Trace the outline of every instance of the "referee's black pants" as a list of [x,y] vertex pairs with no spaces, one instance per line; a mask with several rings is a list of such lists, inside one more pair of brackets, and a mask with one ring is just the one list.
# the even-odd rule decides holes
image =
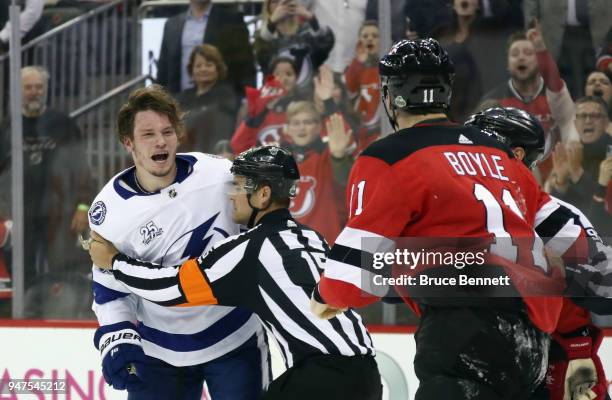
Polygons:
[[521,310],[503,310],[485,307],[434,307],[426,306],[418,329],[415,335],[416,345],[416,353],[414,363],[416,375],[421,381],[414,400],[509,400],[528,399],[544,379],[547,367],[547,359],[549,336],[533,326],[525,312]]
[[354,356],[326,355],[322,354],[306,358],[297,363],[271,383],[267,392],[263,395],[263,400],[332,400],[382,400],[382,388],[381,379],[375,359],[371,356]]

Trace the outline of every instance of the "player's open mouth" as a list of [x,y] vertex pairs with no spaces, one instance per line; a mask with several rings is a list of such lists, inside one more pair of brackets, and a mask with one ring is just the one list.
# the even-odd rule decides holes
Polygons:
[[169,155],[168,153],[163,153],[161,154],[156,154],[151,157],[152,160],[156,162],[163,162],[167,160]]
[[527,70],[527,66],[523,65],[519,65],[517,68],[518,71],[521,72],[525,72]]
[[593,95],[599,97],[603,97],[603,90],[598,88],[593,90]]
[[469,2],[467,1],[463,1],[460,3],[460,7],[465,10],[467,10],[469,6]]

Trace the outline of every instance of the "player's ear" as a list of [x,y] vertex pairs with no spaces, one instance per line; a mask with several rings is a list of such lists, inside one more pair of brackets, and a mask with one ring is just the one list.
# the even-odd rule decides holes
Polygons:
[[260,206],[262,207],[266,207],[272,200],[272,191],[271,187],[267,185],[263,185],[259,190],[259,196]]
[[515,158],[521,161],[523,160],[526,154],[524,149],[521,147],[516,147],[512,149],[512,150],[514,154]]
[[123,140],[123,145],[126,150],[131,153],[133,150],[133,141],[131,138],[127,137],[126,136]]

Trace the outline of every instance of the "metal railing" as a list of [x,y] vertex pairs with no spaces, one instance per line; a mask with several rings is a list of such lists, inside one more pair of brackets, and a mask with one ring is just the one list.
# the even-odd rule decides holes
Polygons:
[[[137,42],[137,20],[135,3],[130,0],[115,0],[82,14],[30,41],[22,47],[21,58],[22,66],[35,65],[45,67],[49,71],[48,104],[50,108],[69,114],[75,119],[87,144],[85,156],[94,174],[95,186],[98,188],[121,167],[125,167],[125,160],[116,141],[114,124],[116,112],[124,98],[124,91],[142,82],[146,77],[139,77]],[[9,82],[9,55],[2,55],[0,59],[0,91],[8,94]],[[2,95],[0,99],[0,114],[7,115],[10,96]]]
[[149,76],[143,75],[127,81],[69,114],[76,121],[84,135],[87,159],[92,172],[95,188],[101,188],[107,180],[119,171],[128,167],[130,160],[127,153],[117,139],[115,126],[117,112],[121,106],[127,99],[130,90],[143,85]]
[[[138,74],[136,70],[136,19],[134,2],[129,0],[116,0],[78,16],[32,40],[22,47],[22,66],[37,65],[45,67],[49,72],[48,102],[51,107],[57,110],[67,112],[78,108],[109,91]],[[8,67],[9,63],[9,55],[2,55],[0,59],[0,93],[8,93],[9,83]],[[0,113],[6,114],[8,96],[2,95],[0,99]]]

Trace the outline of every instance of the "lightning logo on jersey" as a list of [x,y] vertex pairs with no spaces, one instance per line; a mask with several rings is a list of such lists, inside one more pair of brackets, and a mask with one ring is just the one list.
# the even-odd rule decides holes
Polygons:
[[[226,188],[232,180],[229,161],[196,153],[177,155],[177,166],[181,166],[172,187],[154,194],[143,194],[134,190],[125,178],[133,169],[120,173],[105,186],[95,200],[90,213],[91,228],[110,241],[123,253],[136,258],[161,264],[165,267],[177,265],[189,258],[198,257],[220,240],[239,232],[239,226],[231,219],[231,205],[226,194]],[[138,321],[138,331],[142,338],[143,348],[146,354],[176,366],[196,365],[214,359],[240,345],[260,328],[256,319],[249,311],[228,307],[197,307],[190,309],[179,307],[163,307],[129,294],[119,281],[112,276],[93,268],[95,301],[94,309],[101,325],[116,322],[118,317]],[[114,209],[114,213],[107,213],[106,209]],[[171,192],[180,194],[172,197]]]

